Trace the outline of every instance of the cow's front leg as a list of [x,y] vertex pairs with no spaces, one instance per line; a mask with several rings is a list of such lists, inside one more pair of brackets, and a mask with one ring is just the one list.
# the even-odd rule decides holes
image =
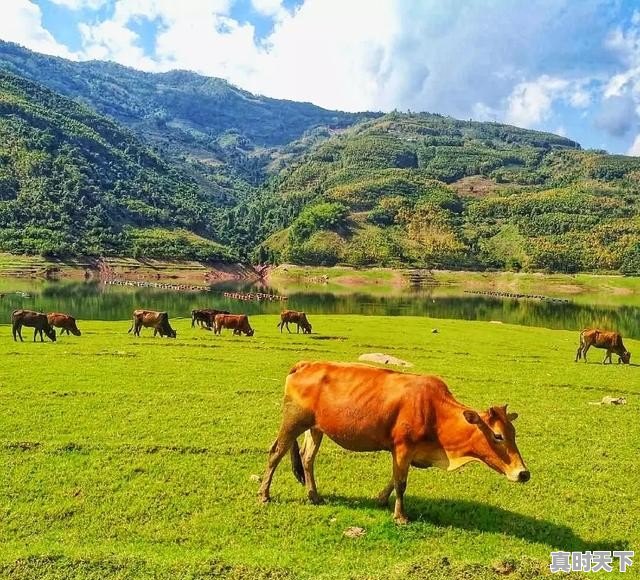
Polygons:
[[385,488],[379,493],[376,500],[378,504],[382,507],[386,507],[388,503],[390,496],[394,489],[394,480],[393,475]]
[[404,496],[406,489],[408,472],[410,465],[410,460],[408,450],[403,446],[397,446],[393,452],[393,470],[394,486],[396,497],[394,511],[394,521],[398,524],[407,524],[409,521],[404,508]]

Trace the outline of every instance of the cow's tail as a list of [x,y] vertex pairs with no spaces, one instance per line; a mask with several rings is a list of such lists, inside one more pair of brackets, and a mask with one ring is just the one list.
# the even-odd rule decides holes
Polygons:
[[290,453],[291,457],[292,469],[294,475],[299,482],[304,485],[305,481],[304,468],[303,469],[302,459],[299,446],[296,438],[291,447]]
[[131,333],[134,329],[136,320],[135,317],[133,319],[132,326],[129,328],[128,333]]

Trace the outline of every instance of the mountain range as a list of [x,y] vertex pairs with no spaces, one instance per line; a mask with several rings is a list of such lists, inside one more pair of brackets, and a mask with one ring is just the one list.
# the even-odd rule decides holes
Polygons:
[[328,111],[314,105],[256,96],[220,80],[185,71],[147,73],[105,62],[74,62],[33,52],[10,43],[0,42],[0,251],[52,255],[118,255],[213,260],[291,261],[304,264],[400,265],[452,268],[497,268],[562,271],[605,270],[640,272],[640,161],[636,158],[582,150],[579,144],[565,137],[494,123],[463,121],[435,114]]

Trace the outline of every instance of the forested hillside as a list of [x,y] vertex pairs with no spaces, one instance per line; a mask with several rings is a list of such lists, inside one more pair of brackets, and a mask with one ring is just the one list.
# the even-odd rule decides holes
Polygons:
[[279,158],[281,148],[319,127],[334,130],[350,126],[362,118],[376,116],[373,112],[360,115],[326,110],[311,104],[267,98],[244,91],[218,78],[207,77],[186,71],[175,71],[159,74],[147,73],[112,63],[95,61],[77,62],[35,53],[17,45],[0,41],[0,67],[44,85],[61,94],[80,102],[132,129],[137,135],[158,149],[160,154],[179,164],[197,180],[201,188],[232,205],[267,178],[269,164]]
[[553,135],[492,123],[463,122],[436,115],[392,114],[357,126],[318,145],[306,158],[283,171],[274,188],[274,194],[295,218],[291,226],[270,236],[263,251],[282,260],[311,264],[408,264],[449,268],[474,268],[545,269],[555,271],[603,270],[640,271],[640,159],[581,150],[575,142]]
[[0,71],[0,250],[48,255],[143,255],[161,257],[199,257],[203,259],[226,259],[234,257],[234,253],[212,241],[213,232],[209,216],[216,211],[212,200],[191,180],[157,156],[128,131],[84,106],[19,77]]
[[560,136],[505,125],[458,120],[434,114],[347,114],[300,103],[258,97],[220,80],[182,71],[154,75],[103,62],[72,62],[31,52],[16,45],[0,42],[0,89],[0,250],[61,255],[130,255],[156,257],[290,261],[303,264],[400,265],[452,268],[496,268],[562,271],[603,270],[640,273],[640,161],[636,158],[582,150],[577,143]]

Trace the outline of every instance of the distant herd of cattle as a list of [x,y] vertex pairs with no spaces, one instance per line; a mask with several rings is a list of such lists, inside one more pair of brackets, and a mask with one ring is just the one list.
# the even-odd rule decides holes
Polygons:
[[[44,334],[51,340],[56,341],[56,328],[60,328],[60,336],[66,332],[78,336],[82,335],[73,316],[61,313],[44,313],[21,309],[12,312],[11,319],[13,338],[23,340],[21,330],[23,326],[34,328],[34,342],[39,334],[41,342]],[[625,347],[620,333],[591,329],[581,331],[575,361],[582,359],[586,362],[588,350],[592,347],[607,350],[603,363],[612,363],[612,353],[618,356],[618,363],[630,364],[631,353]],[[251,326],[247,314],[232,314],[225,310],[209,309],[193,309],[191,313],[191,327],[198,325],[219,335],[223,329],[231,329],[235,335],[253,336],[255,331]],[[133,313],[133,322],[128,331],[139,337],[142,327],[153,328],[155,336],[177,338],[177,333],[170,325],[168,313],[150,310],[136,309]],[[285,327],[291,333],[289,324],[296,324],[298,334],[302,328],[303,334],[311,334],[312,327],[305,313],[291,310],[286,310],[281,313],[281,319],[277,325],[281,333]]]
[[[12,312],[11,321],[14,341],[18,340],[23,341],[21,330],[23,326],[33,328],[34,332],[33,341],[39,335],[42,343],[44,334],[52,341],[56,341],[56,328],[60,329],[60,336],[66,332],[80,337],[81,333],[77,326],[75,318],[69,315],[60,313],[51,313],[47,314],[29,310],[20,309]],[[225,310],[207,309],[194,309],[191,313],[192,327],[196,325],[220,335],[223,328],[232,330],[234,335],[240,335],[253,336],[255,331],[251,328],[247,314],[232,314]],[[140,309],[136,309],[133,313],[133,322],[128,331],[138,337],[142,328],[153,328],[155,337],[158,333],[162,337],[177,338],[177,333],[170,325],[168,313],[164,312]],[[304,334],[311,334],[312,327],[305,313],[291,310],[286,310],[281,313],[281,319],[278,325],[281,332],[285,328],[290,332],[289,324],[296,324],[298,334],[301,328]]]

